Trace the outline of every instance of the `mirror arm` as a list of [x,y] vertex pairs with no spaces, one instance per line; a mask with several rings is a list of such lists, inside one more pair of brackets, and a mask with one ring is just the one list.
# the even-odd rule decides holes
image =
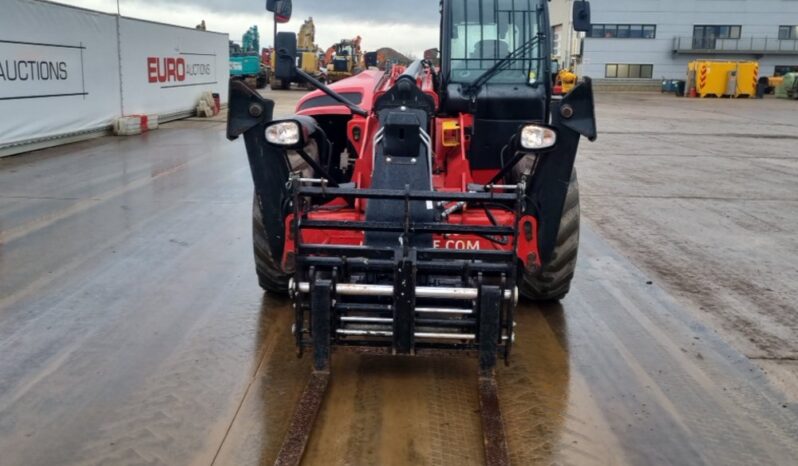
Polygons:
[[355,114],[364,117],[368,117],[368,112],[350,101],[310,75],[296,66],[295,72],[312,85],[326,94],[330,97],[344,105]]

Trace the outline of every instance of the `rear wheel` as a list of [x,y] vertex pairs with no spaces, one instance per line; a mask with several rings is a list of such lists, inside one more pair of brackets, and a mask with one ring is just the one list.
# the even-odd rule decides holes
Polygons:
[[578,254],[580,223],[580,215],[579,192],[576,170],[573,170],[558,232],[556,244],[552,257],[537,273],[529,273],[525,271],[519,285],[520,292],[525,298],[536,301],[556,301],[565,297],[569,291],[574,274]]
[[287,294],[289,277],[282,269],[279,258],[275,259],[272,255],[269,247],[267,235],[264,225],[258,196],[255,194],[253,198],[253,241],[256,270],[260,286],[267,292],[278,294]]

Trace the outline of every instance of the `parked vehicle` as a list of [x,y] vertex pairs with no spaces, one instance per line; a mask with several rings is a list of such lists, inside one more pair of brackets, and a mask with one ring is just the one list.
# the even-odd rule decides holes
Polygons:
[[[333,349],[400,355],[475,353],[479,354],[479,388],[487,464],[509,463],[493,373],[499,355],[509,361],[514,339],[514,313],[519,297],[544,301],[559,300],[569,292],[576,265],[579,231],[579,192],[574,163],[581,136],[595,140],[596,130],[591,79],[585,78],[563,98],[552,97],[548,0],[443,0],[440,70],[424,59],[384,72],[370,70],[328,86],[296,66],[296,42],[277,45],[277,79],[297,76],[318,89],[300,100],[294,116],[274,120],[274,103],[240,84],[231,84],[228,138],[244,137],[254,182],[253,228],[256,269],[261,286],[269,292],[290,294],[295,312],[293,334],[300,353],[311,348],[315,370],[291,424],[276,464],[298,464],[327,386]],[[581,32],[590,29],[589,3],[577,0],[574,4],[574,28]],[[470,12],[493,12],[497,4],[503,15]]]

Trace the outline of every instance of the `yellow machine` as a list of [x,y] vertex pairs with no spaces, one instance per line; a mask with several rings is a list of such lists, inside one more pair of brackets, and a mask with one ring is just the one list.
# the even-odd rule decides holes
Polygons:
[[567,69],[561,69],[557,75],[555,84],[555,88],[559,88],[562,94],[568,94],[576,86],[578,79],[577,75],[571,71]]
[[[302,24],[297,35],[297,53],[299,61],[299,66],[303,71],[316,77],[321,78],[319,57],[319,48],[315,43],[315,26],[312,16]],[[272,88],[288,89],[291,83],[278,80],[274,77],[274,71],[276,68],[276,58],[277,54],[273,53],[271,57],[272,81]]]
[[696,96],[701,97],[755,97],[759,73],[759,62],[735,62],[700,60],[692,62],[688,65],[689,87],[691,95],[694,91]]
[[309,74],[316,75],[319,71],[319,48],[315,43],[315,25],[311,16],[303,25],[300,29],[297,40],[298,52],[300,56],[301,69]]
[[357,74],[365,68],[364,58],[361,48],[361,37],[357,36],[354,40],[344,40],[331,46],[326,52],[324,62],[326,66],[328,82],[334,82],[339,81]]

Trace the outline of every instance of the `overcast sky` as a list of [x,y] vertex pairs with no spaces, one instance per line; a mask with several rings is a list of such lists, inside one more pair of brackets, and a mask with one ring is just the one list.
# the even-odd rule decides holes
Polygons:
[[[439,10],[439,0],[294,0],[293,20],[289,23],[278,27],[280,31],[297,32],[303,21],[312,15],[316,26],[316,42],[324,49],[344,38],[352,38],[357,35],[362,35],[364,50],[368,51],[387,46],[404,53],[410,52],[418,56],[426,49],[438,46]],[[240,41],[243,33],[252,25],[257,25],[261,33],[262,46],[271,45],[272,27],[271,15],[265,11],[265,0],[119,0],[122,15],[184,26],[194,27],[204,19],[209,30],[229,33],[232,40]],[[55,0],[63,3],[108,12],[116,12],[117,0]]]

